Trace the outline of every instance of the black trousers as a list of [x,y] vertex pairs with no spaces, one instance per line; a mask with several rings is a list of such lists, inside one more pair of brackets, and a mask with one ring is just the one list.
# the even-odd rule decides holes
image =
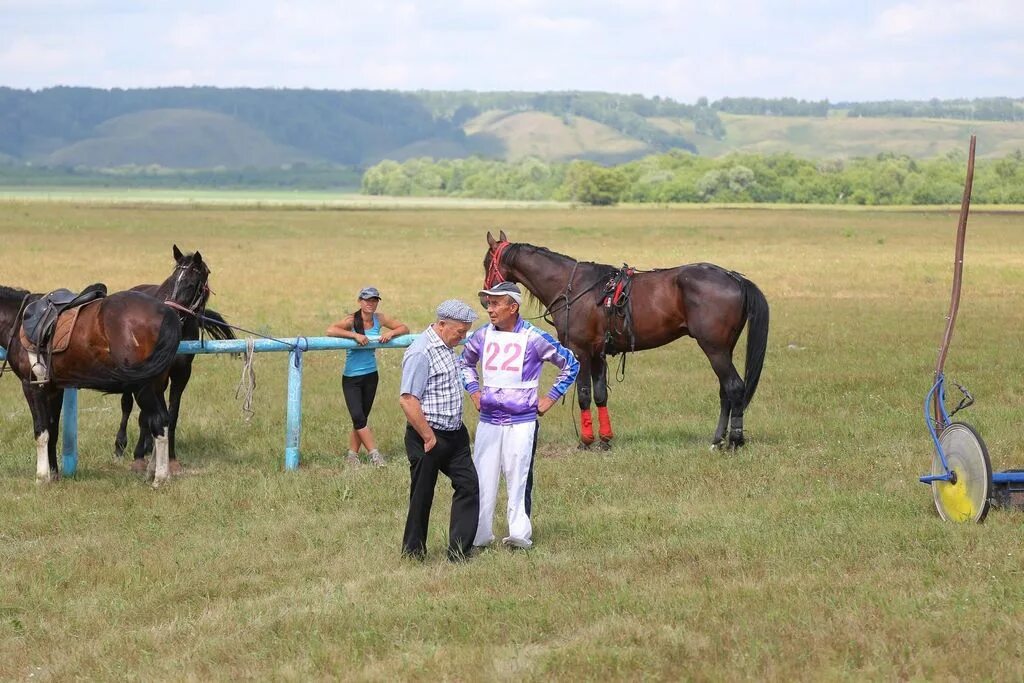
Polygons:
[[411,426],[407,426],[405,441],[411,476],[409,508],[403,539],[402,554],[422,559],[425,555],[429,518],[439,471],[449,477],[454,492],[450,520],[448,558],[454,561],[465,559],[475,538],[479,515],[479,487],[477,473],[472,461],[468,430],[463,425],[459,430],[449,431],[434,430],[438,442],[429,453],[424,453],[423,440]]
[[354,377],[342,376],[343,395],[355,430],[364,429],[367,425],[368,417],[372,408],[377,390],[379,377],[378,372],[374,372]]

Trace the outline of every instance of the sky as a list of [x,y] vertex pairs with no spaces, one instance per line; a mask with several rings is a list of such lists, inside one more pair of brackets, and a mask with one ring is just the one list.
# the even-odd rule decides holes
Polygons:
[[126,88],[191,85],[331,89],[530,91],[581,90],[660,96],[691,104],[701,97],[790,97],[831,102],[1002,96],[1024,97],[1024,0],[874,0],[837,2],[828,0],[425,0],[418,2],[326,0],[0,0],[0,86],[35,90],[56,85]]

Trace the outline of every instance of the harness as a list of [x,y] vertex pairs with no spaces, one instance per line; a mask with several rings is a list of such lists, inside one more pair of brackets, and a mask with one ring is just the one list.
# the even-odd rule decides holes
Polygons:
[[[622,268],[615,272],[606,284],[602,298],[602,304],[607,320],[604,344],[604,353],[615,356],[618,352],[614,349],[613,340],[618,335],[623,335],[629,340],[629,351],[635,351],[635,335],[633,330],[632,309],[630,295],[636,269],[624,264]],[[617,332],[615,323],[621,321]]]

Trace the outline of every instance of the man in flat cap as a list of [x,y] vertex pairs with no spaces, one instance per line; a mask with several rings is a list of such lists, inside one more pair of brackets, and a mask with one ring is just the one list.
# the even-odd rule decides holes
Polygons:
[[[464,385],[480,414],[474,445],[474,464],[478,472],[480,488],[480,516],[474,546],[487,546],[494,540],[493,521],[500,475],[504,474],[507,491],[508,536],[502,539],[506,545],[521,548],[532,547],[531,505],[534,457],[538,419],[574,384],[580,365],[573,354],[550,335],[519,316],[522,291],[513,282],[504,282],[479,292],[491,323],[478,328],[467,341],[461,359]],[[539,391],[539,382],[544,361],[558,367],[559,373],[552,387],[542,395]]]
[[457,561],[466,559],[475,538],[479,513],[479,490],[477,474],[472,461],[468,431],[463,423],[463,394],[460,373],[453,350],[464,338],[477,316],[470,306],[458,300],[446,300],[436,310],[437,318],[409,347],[404,354],[400,404],[408,422],[405,438],[411,478],[409,509],[403,537],[402,554],[419,560],[425,557],[428,525],[438,471],[450,478],[454,491],[450,522],[448,560]]

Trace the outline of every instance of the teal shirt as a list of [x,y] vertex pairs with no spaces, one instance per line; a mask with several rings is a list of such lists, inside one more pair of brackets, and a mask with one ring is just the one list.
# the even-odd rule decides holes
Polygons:
[[[366,375],[377,371],[376,349],[369,349],[359,348],[346,350],[346,363],[343,372],[344,376],[353,377]],[[378,336],[382,330],[378,316],[374,313],[372,327],[364,331],[365,336]]]

